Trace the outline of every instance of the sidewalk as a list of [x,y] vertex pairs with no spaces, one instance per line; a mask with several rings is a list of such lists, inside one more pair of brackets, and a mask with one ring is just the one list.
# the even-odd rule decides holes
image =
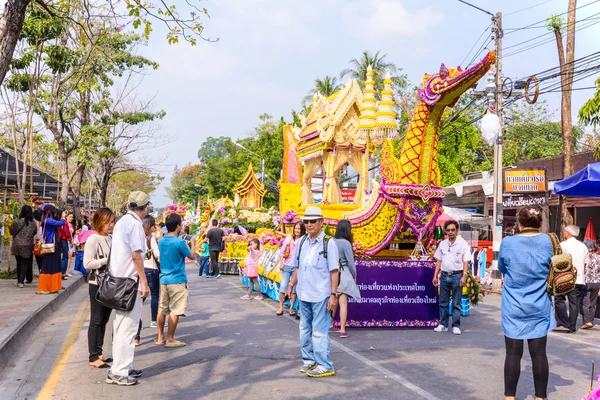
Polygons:
[[36,328],[62,304],[84,282],[83,275],[75,275],[67,280],[63,281],[63,289],[58,294],[44,295],[36,295],[37,278],[30,284],[26,284],[24,288],[18,288],[16,280],[0,280],[0,324],[1,328],[0,333],[0,372],[6,367],[15,354],[19,352]]

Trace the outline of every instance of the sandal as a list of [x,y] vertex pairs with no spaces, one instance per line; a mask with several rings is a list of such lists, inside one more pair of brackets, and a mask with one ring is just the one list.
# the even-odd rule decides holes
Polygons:
[[165,340],[158,342],[160,341],[156,340],[154,342],[155,345],[165,345],[166,343],[166,341]]
[[278,316],[282,316],[283,315],[283,311],[277,311],[276,314]]
[[289,313],[290,316],[295,316],[297,315],[296,311],[292,310],[290,310]]
[[99,361],[103,362],[101,364],[97,364],[93,363],[92,362],[88,363],[91,367],[95,368],[102,369],[110,368],[110,365],[105,362],[104,362],[100,359],[99,359],[95,362]]
[[178,340],[175,341],[171,343],[166,343],[165,346],[166,348],[170,348],[183,347],[186,345],[185,343]]

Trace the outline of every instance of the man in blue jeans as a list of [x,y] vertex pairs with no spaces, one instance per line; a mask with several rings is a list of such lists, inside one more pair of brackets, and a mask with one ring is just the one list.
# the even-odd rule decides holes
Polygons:
[[330,341],[329,336],[330,312],[335,309],[337,302],[338,270],[339,258],[338,250],[333,240],[327,240],[327,249],[324,249],[323,216],[321,209],[314,206],[308,206],[302,219],[306,226],[307,235],[300,238],[290,265],[295,267],[294,273],[290,281],[287,292],[290,297],[293,286],[298,282],[296,289],[299,301],[300,315],[300,342],[303,365],[299,372],[305,373],[310,377],[325,377],[335,375],[335,371],[330,358]]
[[448,238],[442,241],[438,247],[434,256],[437,261],[432,285],[440,287],[439,303],[440,311],[440,321],[438,326],[433,330],[436,332],[444,332],[448,331],[449,321],[449,306],[450,296],[452,295],[453,308],[452,317],[452,330],[455,335],[461,335],[460,324],[461,303],[462,289],[466,282],[470,258],[470,247],[466,241],[458,236],[459,232],[459,225],[457,221],[449,220],[444,225],[444,229]]

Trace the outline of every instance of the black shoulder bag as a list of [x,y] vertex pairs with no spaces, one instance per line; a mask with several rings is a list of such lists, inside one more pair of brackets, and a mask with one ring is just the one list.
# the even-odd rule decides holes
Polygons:
[[111,247],[105,272],[97,275],[98,290],[95,297],[98,302],[106,307],[116,310],[130,312],[136,303],[139,279],[135,280],[131,278],[113,276],[110,272],[110,263],[112,248]]

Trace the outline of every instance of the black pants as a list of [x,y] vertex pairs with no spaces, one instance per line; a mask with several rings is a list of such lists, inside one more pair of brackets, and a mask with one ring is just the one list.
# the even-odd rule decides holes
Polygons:
[[38,256],[36,255],[35,257],[38,268],[38,269],[41,273],[42,264],[43,260],[43,256]]
[[96,301],[95,297],[98,290],[98,286],[93,284],[89,284],[90,306],[90,321],[88,331],[89,362],[95,362],[103,352],[103,345],[106,327],[110,317],[111,309],[102,305]]
[[[580,308],[582,308],[582,302],[585,289],[585,285],[575,285],[574,289],[566,295],[556,296],[555,301],[555,314],[557,326],[563,326],[567,328],[572,332],[576,331],[576,326],[577,318]],[[568,306],[566,301],[568,298]]]
[[[549,375],[549,370],[548,361],[546,353],[547,336],[534,339],[527,339],[529,351],[532,361],[532,367],[534,380],[535,396],[544,399],[547,397],[547,390]],[[506,355],[504,367],[505,396],[515,396],[520,373],[520,363],[523,352],[523,344],[524,340],[513,339],[505,336]]]
[[598,292],[600,288],[600,283],[587,283],[585,290],[585,294],[583,298],[583,320],[584,324],[589,323],[593,323],[595,317],[597,305],[598,296]]
[[32,265],[33,259],[32,257],[26,258],[19,256],[15,256],[16,260],[17,268],[17,279],[19,284],[24,284],[25,280],[29,283],[31,283],[33,279]]
[[210,250],[210,254],[211,268],[212,274],[216,276],[217,275],[219,274],[219,267],[218,263],[220,250]]

